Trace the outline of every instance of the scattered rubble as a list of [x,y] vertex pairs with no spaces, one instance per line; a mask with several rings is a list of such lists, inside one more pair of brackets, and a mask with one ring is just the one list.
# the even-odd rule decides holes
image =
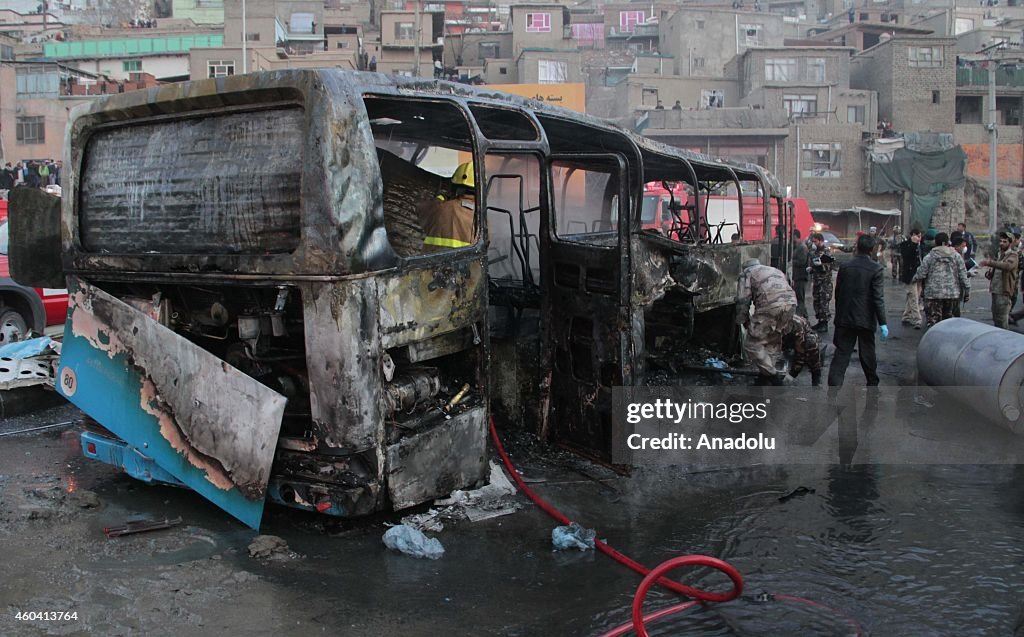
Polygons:
[[275,560],[293,559],[299,556],[290,550],[285,540],[279,536],[269,535],[259,535],[249,544],[248,549],[249,556],[256,559]]
[[388,529],[384,534],[382,539],[387,548],[398,551],[410,556],[419,558],[438,559],[444,555],[444,548],[440,541],[435,538],[428,538],[420,530],[410,526],[403,524]]

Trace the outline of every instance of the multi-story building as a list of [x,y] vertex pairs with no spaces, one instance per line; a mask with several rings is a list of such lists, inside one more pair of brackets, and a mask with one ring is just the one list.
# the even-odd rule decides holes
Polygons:
[[851,84],[855,87],[877,91],[878,96],[878,117],[889,121],[896,131],[924,131],[952,133],[955,120],[956,69],[955,40],[950,38],[925,36],[921,37],[897,37],[883,41],[874,47],[855,56],[851,70]]
[[0,163],[37,159],[62,159],[64,146],[64,133],[70,109],[99,95],[122,92],[154,85],[153,77],[138,73],[134,81],[124,82],[111,81],[106,77],[86,72],[60,63],[0,61]]
[[[561,4],[527,4],[510,6],[509,30],[512,34],[512,57],[508,60],[498,59],[493,62],[498,68],[511,62],[515,64],[515,82],[527,84],[548,83],[574,83],[583,81],[582,60],[581,54],[572,35],[569,10]],[[491,62],[487,66],[488,78],[491,72]]]
[[416,23],[417,11],[382,11],[380,15],[380,51],[377,68],[377,72],[424,77],[435,77],[435,62],[441,64],[444,45],[444,12],[419,11],[419,25]]
[[223,45],[215,47],[191,49],[189,59],[190,77],[196,79],[231,75],[247,72],[297,67],[337,67],[353,69],[358,67],[362,51],[361,28],[358,24],[334,23],[334,16],[321,0],[247,0],[243,19],[241,3],[231,1],[225,5]]
[[43,56],[48,60],[57,61],[80,70],[120,80],[126,80],[134,73],[148,73],[163,81],[173,81],[187,79],[190,73],[190,53],[192,49],[223,46],[224,37],[220,29],[198,28],[190,29],[165,30],[161,29],[109,30],[105,34],[83,39],[47,42],[43,46]]
[[745,11],[698,9],[684,6],[659,23],[660,33],[660,53],[674,58],[674,74],[682,76],[702,76],[721,77],[728,62],[750,48],[783,46],[786,35],[785,19],[782,15]]

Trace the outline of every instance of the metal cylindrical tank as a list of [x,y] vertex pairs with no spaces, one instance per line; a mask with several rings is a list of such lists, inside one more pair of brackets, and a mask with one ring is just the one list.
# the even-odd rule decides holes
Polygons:
[[950,394],[983,415],[1019,434],[1024,432],[1024,335],[964,318],[955,318],[942,321],[929,328],[919,344],[917,355],[919,381],[931,386],[970,387],[970,391],[955,391]]

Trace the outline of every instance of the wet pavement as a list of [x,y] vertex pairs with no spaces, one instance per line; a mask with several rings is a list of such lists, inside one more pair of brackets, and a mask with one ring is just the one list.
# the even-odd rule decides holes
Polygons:
[[[385,550],[380,537],[397,516],[344,523],[269,505],[261,532],[284,537],[292,553],[267,561],[249,558],[246,548],[255,535],[188,490],[139,484],[106,466],[80,458],[76,427],[0,438],[0,634],[208,635],[596,635],[626,621],[639,577],[595,552],[553,553],[549,539],[554,522],[530,504],[515,514],[483,521],[450,523],[437,535],[447,552],[439,561],[417,560]],[[779,466],[686,473],[682,468],[643,468],[629,478],[519,440],[512,456],[538,493],[618,548],[649,567],[679,554],[702,553],[726,559],[745,575],[747,596],[763,591],[808,598],[855,618],[870,635],[1012,635],[1024,599],[1024,466]],[[829,610],[798,604],[746,600],[693,610],[652,625],[654,635],[846,635],[850,626]],[[887,289],[892,339],[878,348],[883,385],[913,384],[915,347],[923,332],[900,326],[901,288]],[[102,530],[134,517],[160,518],[182,516],[182,525],[166,530],[108,540]],[[0,422],[0,433],[74,417],[74,410],[66,406],[37,416]],[[966,317],[989,320],[984,278],[977,280]],[[78,620],[17,621],[17,611],[77,611]],[[689,583],[722,589],[726,578],[699,568],[679,576]],[[648,600],[649,610],[676,602],[672,595],[654,590]],[[846,382],[865,383],[854,358]],[[779,501],[800,486],[808,492]]]

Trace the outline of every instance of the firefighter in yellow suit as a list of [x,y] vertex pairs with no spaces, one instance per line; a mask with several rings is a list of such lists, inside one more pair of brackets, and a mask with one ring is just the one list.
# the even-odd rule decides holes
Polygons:
[[475,241],[475,179],[473,162],[460,164],[450,179],[455,186],[456,195],[454,199],[448,200],[440,195],[435,199],[421,204],[417,210],[417,215],[425,235],[423,250],[426,253],[468,246]]

